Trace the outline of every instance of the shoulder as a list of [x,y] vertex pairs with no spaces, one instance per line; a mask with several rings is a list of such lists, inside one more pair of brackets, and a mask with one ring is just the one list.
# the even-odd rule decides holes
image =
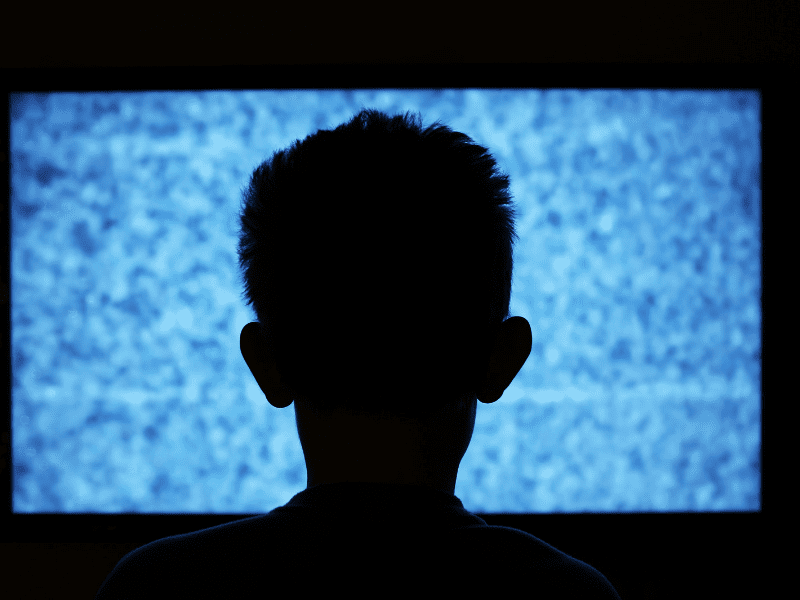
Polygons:
[[504,526],[473,526],[457,530],[448,542],[446,551],[465,567],[464,572],[473,587],[487,591],[509,589],[522,585],[545,597],[550,593],[555,597],[571,597],[619,600],[617,592],[605,576],[592,566],[569,555],[527,532]]

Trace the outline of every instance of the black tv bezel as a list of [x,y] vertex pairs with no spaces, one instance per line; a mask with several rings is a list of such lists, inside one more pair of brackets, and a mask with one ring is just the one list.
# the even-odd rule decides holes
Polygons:
[[[8,144],[9,94],[15,92],[246,89],[349,89],[480,88],[727,89],[758,90],[764,107],[765,83],[763,65],[684,65],[677,75],[673,69],[644,72],[636,65],[555,65],[525,64],[383,65],[379,73],[370,65],[311,65],[296,65],[229,67],[98,68],[21,70],[7,77],[4,124]],[[6,144],[4,177],[8,193],[5,206],[4,249],[6,254],[2,282],[5,291],[4,338],[5,397],[0,425],[0,483],[4,502],[0,518],[0,542],[60,543],[71,542],[103,543],[119,542],[139,545],[171,535],[189,532],[252,516],[245,514],[26,514],[12,513],[13,468],[12,464],[10,318],[10,173],[8,148]],[[654,535],[679,536],[689,539],[699,535],[723,536],[733,529],[749,540],[758,540],[763,522],[763,481],[762,477],[762,510],[737,512],[587,514],[480,514],[489,524],[504,524],[529,532],[559,547],[569,547],[573,530],[602,536],[616,534],[623,541],[622,531],[651,531]]]

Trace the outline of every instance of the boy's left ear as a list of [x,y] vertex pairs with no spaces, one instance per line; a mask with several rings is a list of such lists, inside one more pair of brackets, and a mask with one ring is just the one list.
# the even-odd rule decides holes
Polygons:
[[277,408],[283,408],[291,404],[293,400],[291,390],[282,381],[276,365],[267,351],[263,347],[259,322],[252,322],[245,325],[240,335],[240,350],[245,361],[269,403]]

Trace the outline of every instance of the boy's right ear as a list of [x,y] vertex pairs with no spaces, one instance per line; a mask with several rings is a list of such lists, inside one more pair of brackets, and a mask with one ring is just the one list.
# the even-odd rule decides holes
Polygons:
[[529,356],[532,349],[532,334],[530,325],[526,319],[520,316],[512,316],[501,324],[494,336],[485,378],[478,390],[478,399],[485,404],[490,404],[498,400],[519,372]]

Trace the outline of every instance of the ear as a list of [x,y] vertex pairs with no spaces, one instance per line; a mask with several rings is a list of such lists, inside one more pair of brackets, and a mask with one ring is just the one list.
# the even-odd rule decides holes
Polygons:
[[478,399],[486,405],[497,401],[516,376],[529,357],[532,347],[532,334],[530,325],[526,319],[520,316],[514,316],[503,322],[497,330],[490,353],[486,377],[483,385],[478,392]]
[[261,332],[260,324],[256,322],[250,322],[243,327],[240,336],[240,350],[245,361],[269,403],[277,408],[284,408],[293,402],[291,391],[282,380],[273,357],[268,348],[265,347]]

